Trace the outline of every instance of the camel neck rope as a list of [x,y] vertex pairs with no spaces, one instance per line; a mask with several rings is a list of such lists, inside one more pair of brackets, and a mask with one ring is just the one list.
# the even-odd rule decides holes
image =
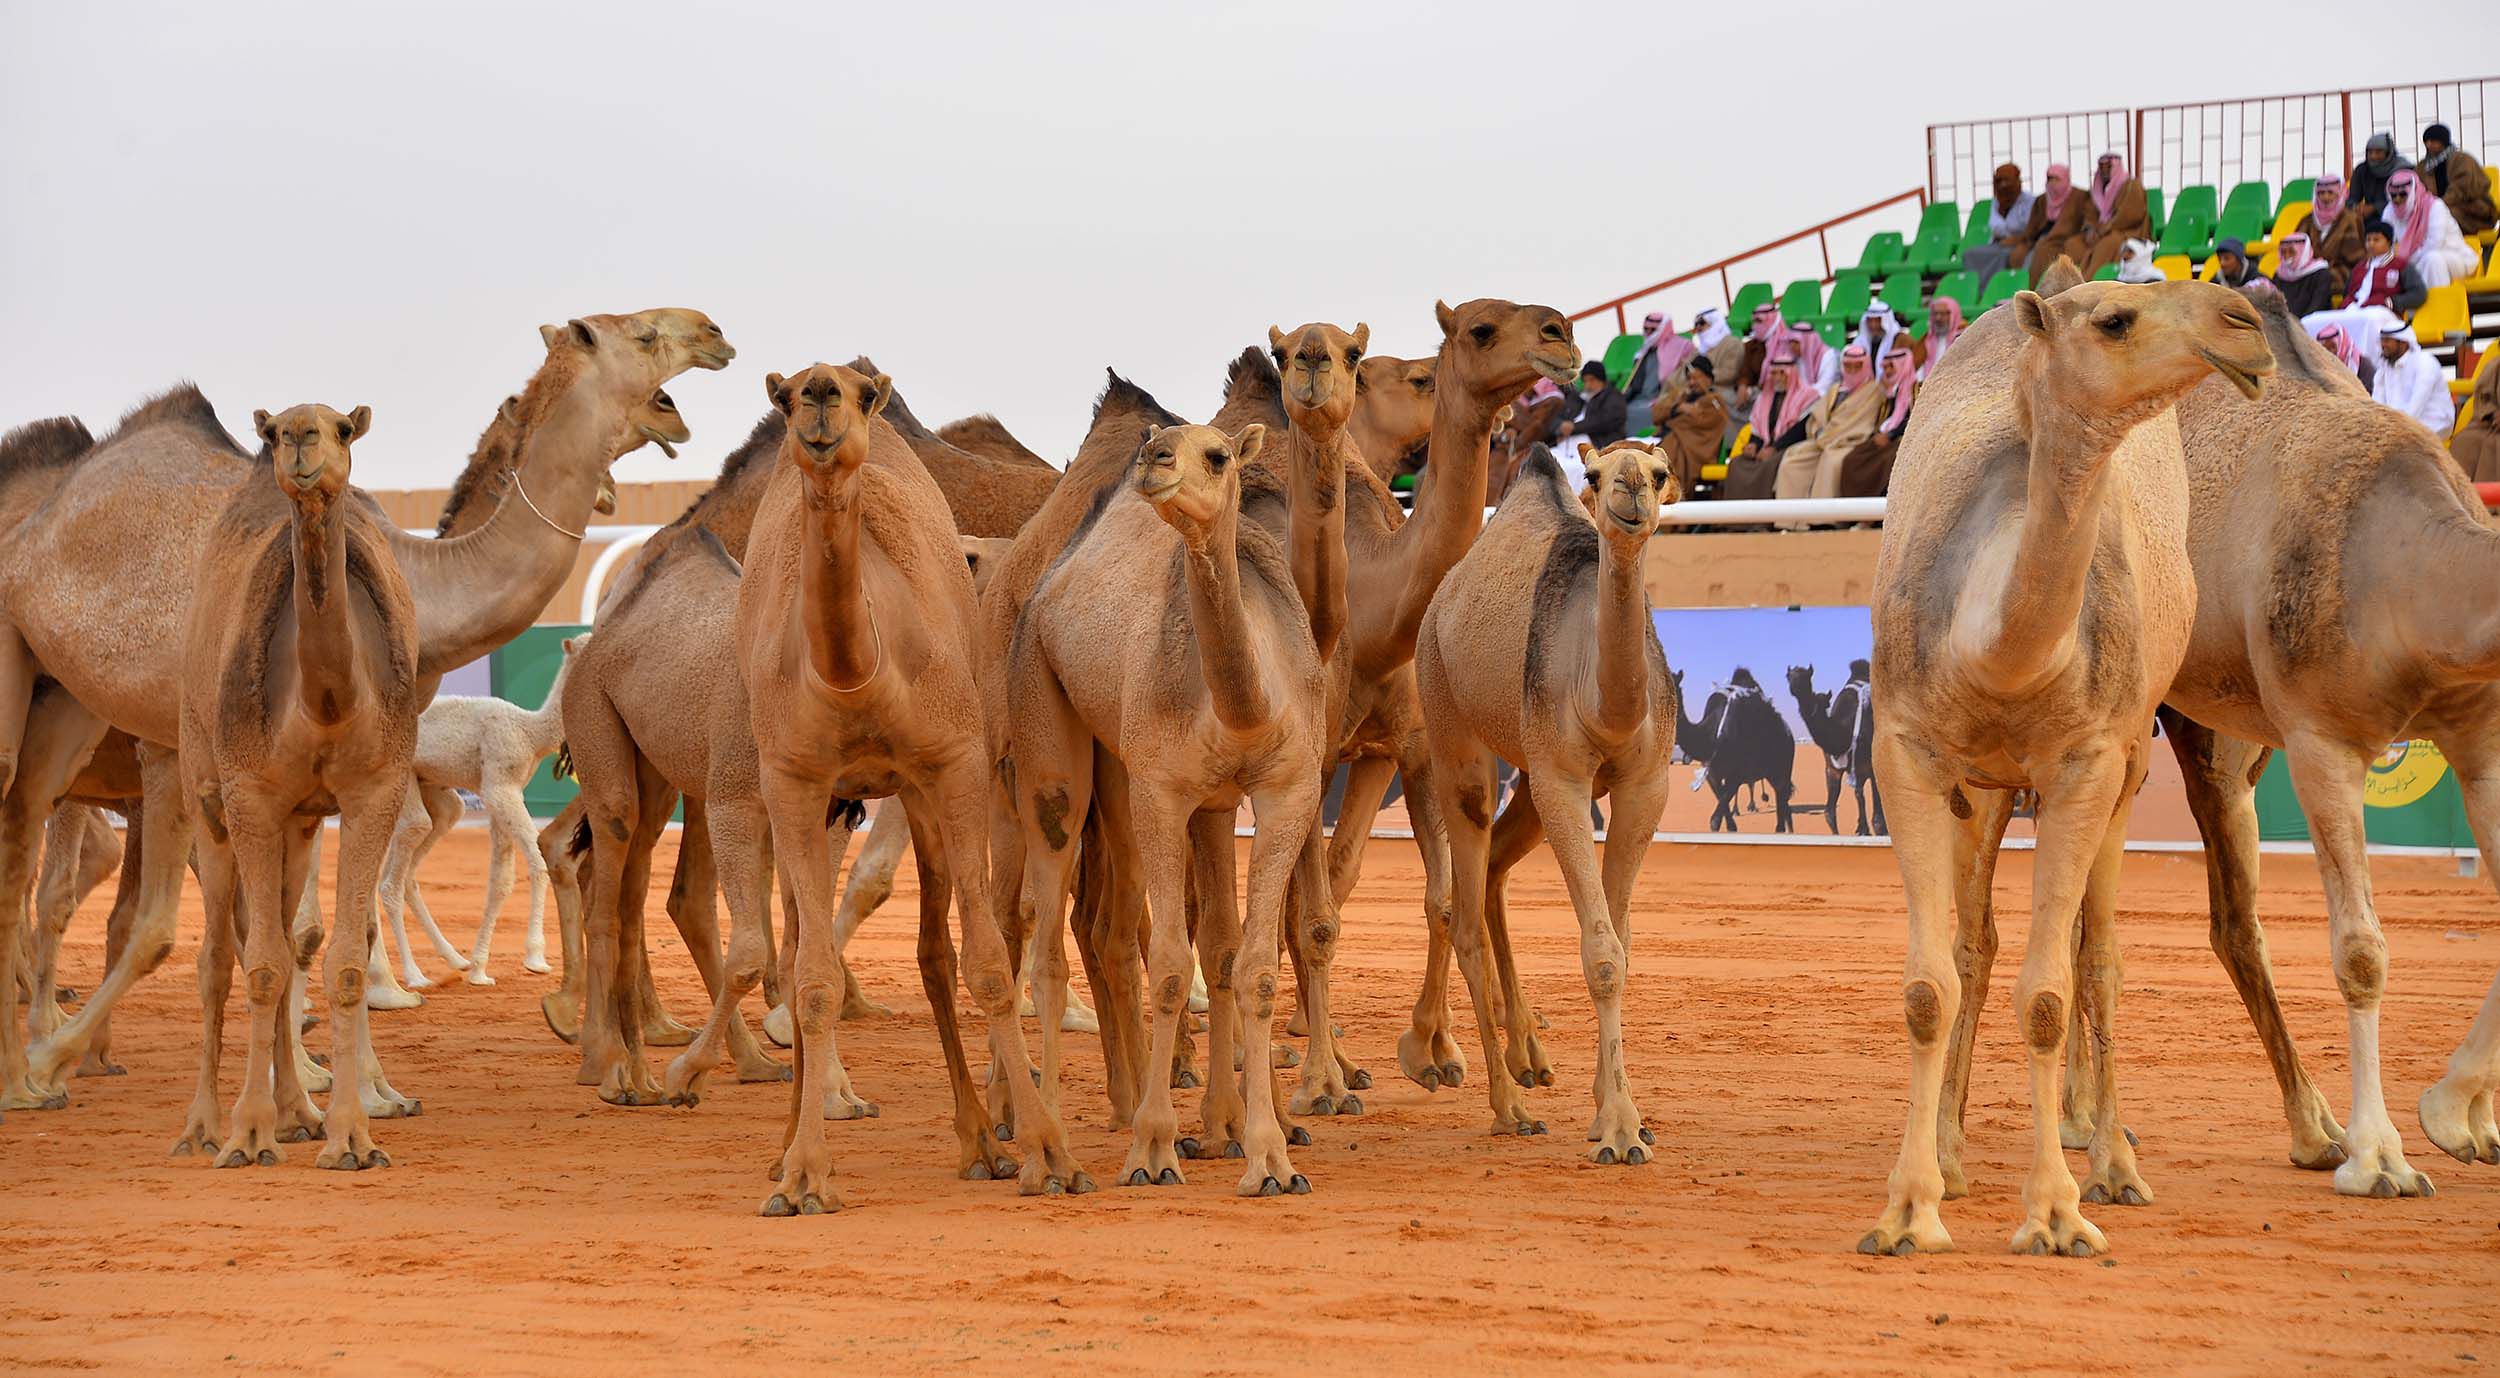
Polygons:
[[874,615],[873,600],[864,590],[861,595],[876,652],[876,658],[869,670],[854,684],[846,687],[835,686],[827,682],[825,687],[832,693],[844,695],[856,693],[872,682],[882,667],[883,653],[882,636]]
[[509,470],[510,486],[521,498],[530,511],[551,529],[576,541],[584,540],[586,535],[584,531],[571,530],[557,523],[540,508],[527,492],[518,470]]

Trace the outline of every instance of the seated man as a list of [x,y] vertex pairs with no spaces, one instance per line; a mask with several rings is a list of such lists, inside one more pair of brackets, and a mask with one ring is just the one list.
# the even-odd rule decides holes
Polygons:
[[2363,359],[2377,354],[2380,335],[2404,326],[2404,318],[2421,305],[2427,294],[2417,271],[2395,258],[2393,233],[2384,221],[2371,220],[2364,229],[2366,260],[2353,271],[2344,308],[2314,312],[2302,318],[2303,327],[2316,336],[2328,325],[2337,326]]
[[2122,249],[2130,241],[2150,234],[2148,203],[2141,181],[2129,175],[2123,156],[2115,152],[2103,154],[2089,188],[2090,202],[2082,269],[2088,277],[2107,264],[2119,262]]
[[2456,417],[2444,372],[2433,358],[2421,350],[2409,325],[2382,333],[2379,344],[2382,362],[2372,387],[2373,396],[2381,403],[2420,422],[2444,440]]
[[2440,287],[2472,277],[2480,265],[2481,255],[2465,239],[2458,224],[2443,201],[2427,192],[2416,170],[2408,169],[2395,174],[2389,182],[2390,203],[2382,219],[2394,231],[2396,260],[2418,272],[2424,287]]
[[1964,252],[1962,266],[1984,284],[1992,274],[2028,257],[2033,238],[2032,212],[2036,197],[2023,188],[2019,168],[2010,162],[1997,166],[1992,177],[1992,198],[1988,205],[1988,242]]
[[2463,233],[2474,236],[2495,227],[2495,209],[2488,177],[2481,164],[2452,147],[2449,128],[2444,124],[2432,124],[2423,131],[2424,158],[2414,168],[2430,189],[2444,202]]
[[1581,404],[1578,415],[1558,428],[1563,438],[1582,437],[1592,446],[1602,449],[1625,438],[1628,412],[1624,394],[1614,388],[1602,363],[1593,360],[1584,364],[1579,377]]
[[1820,394],[1800,376],[1800,361],[1794,343],[1783,341],[1765,368],[1765,378],[1752,403],[1750,439],[1729,460],[1727,476],[1719,492],[1727,500],[1772,498],[1784,450],[1806,438],[1807,418]]
[[2358,208],[2365,221],[2380,217],[2389,204],[2389,183],[2396,174],[2411,168],[2411,163],[2396,152],[2392,134],[2382,131],[2372,134],[2367,141],[2363,161],[2352,168],[2347,184],[2350,201]]
[[1836,494],[1844,457],[1872,434],[1883,417],[1889,398],[1875,383],[1871,352],[1854,342],[1841,351],[1839,376],[1835,388],[1817,401],[1805,421],[1806,436],[1786,449],[1777,475],[1774,496],[1782,499],[1827,498]]
[[2243,288],[2263,277],[2249,259],[2244,241],[2233,236],[2217,239],[2215,250],[2216,268],[2213,281],[2235,289]]
[[2125,241],[2116,260],[2118,267],[2116,280],[2123,283],[2138,284],[2160,283],[2166,281],[2166,276],[2154,262],[2154,244],[2149,240],[2138,238]]
[[1708,354],[1696,357],[1686,369],[1678,396],[1662,396],[1653,404],[1650,416],[1659,429],[1659,446],[1666,453],[1683,492],[1694,493],[1704,466],[1717,461],[1726,431],[1729,413],[1716,385],[1716,368]]
[[2296,231],[2285,236],[2278,244],[2279,262],[2272,279],[2294,317],[2303,317],[2331,307],[2336,278],[2328,263],[2315,253],[2309,234]]

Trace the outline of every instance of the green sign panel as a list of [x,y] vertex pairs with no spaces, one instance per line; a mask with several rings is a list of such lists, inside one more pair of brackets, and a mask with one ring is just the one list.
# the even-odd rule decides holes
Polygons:
[[[2474,845],[2455,774],[2438,748],[2428,741],[2416,740],[2392,745],[2371,763],[2364,785],[2366,838],[2373,844],[2467,849]],[[2274,753],[2256,791],[2261,838],[2268,840],[2308,841],[2310,834],[2296,796],[2284,753]]]

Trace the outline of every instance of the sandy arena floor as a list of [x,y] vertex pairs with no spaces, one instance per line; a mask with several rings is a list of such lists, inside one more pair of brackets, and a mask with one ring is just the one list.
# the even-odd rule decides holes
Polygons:
[[[2325,1177],[2290,1168],[2274,1084],[2205,936],[2203,869],[2196,857],[2131,857],[2125,891],[2127,1109],[2158,1204],[2094,1210],[2116,1251],[2106,1262],[2009,1257],[2028,1123],[2020,1059],[2007,1034],[2029,854],[2008,855],[1998,893],[2011,918],[1972,1096],[1972,1197],[1946,1207],[1961,1253],[1913,1260],[1860,1258],[1851,1247],[1879,1208],[1903,1113],[1906,1059],[1895,990],[1902,945],[1893,859],[1881,849],[1656,848],[1638,905],[1629,1038],[1635,1087],[1664,1157],[1636,1170],[1582,1160],[1593,1027],[1560,878],[1542,854],[1520,873],[1513,921],[1559,1083],[1531,1096],[1552,1137],[1491,1139],[1480,1084],[1429,1095],[1396,1075],[1392,1045],[1418,980],[1420,875],[1407,843],[1381,841],[1348,922],[1339,970],[1352,1049],[1377,1077],[1363,1117],[1316,1122],[1308,1198],[1237,1200],[1224,1166],[1200,1165],[1185,1188],[1020,1201],[1009,1186],[957,1182],[934,1037],[912,964],[910,879],[853,951],[867,983],[902,1014],[842,1029],[847,1063],[883,1117],[833,1127],[847,1209],[822,1219],[758,1219],[784,1088],[715,1083],[698,1110],[613,1110],[572,1084],[574,1055],[548,1035],[534,1007],[548,980],[520,972],[518,914],[493,988],[439,987],[424,1010],[375,1016],[379,1049],[424,1116],[377,1126],[397,1165],[358,1176],[317,1172],[304,1145],[278,1170],[219,1171],[166,1157],[194,1072],[196,891],[176,957],[136,992],[114,1030],[126,1078],[74,1081],[69,1111],[12,1113],[0,1130],[0,1368],[172,1371],[535,1372],[754,1371],[792,1361],[916,1373],[1005,1360],[1022,1372],[1552,1372],[1659,1367],[1770,1372],[2463,1372],[2500,1365],[2500,1169],[2460,1167],[2423,1140],[2411,1106],[2456,1043],[2500,957],[2500,905],[2445,861],[2381,861],[2377,873],[2394,962],[2385,1020],[2391,1104],[2435,1200],[2340,1200]],[[2325,962],[2323,901],[2307,858],[2268,857],[2264,898],[2287,1007],[2313,1072],[2340,1111],[2347,1101],[2343,1018]],[[1072,1037],[1071,1140],[1098,1180],[1110,1181],[1127,1139],[1109,1129],[1094,1041]],[[474,922],[485,834],[469,829],[435,853],[428,888],[456,936]],[[64,981],[92,988],[101,964],[101,894],[74,930]],[[663,993],[681,1017],[696,1013],[698,982],[668,934]],[[239,991],[224,1095],[239,1067]]]

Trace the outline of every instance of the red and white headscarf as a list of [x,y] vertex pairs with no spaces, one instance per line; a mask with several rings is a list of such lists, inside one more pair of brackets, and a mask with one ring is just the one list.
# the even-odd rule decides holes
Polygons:
[[2044,176],[2044,189],[2042,193],[2048,219],[2053,222],[2061,214],[2072,191],[2071,174],[2069,166],[2063,163],[2053,163],[2046,168]]
[[[1952,296],[1938,295],[1930,302],[1930,324],[1927,338],[1925,364],[1917,371],[1920,377],[1930,375],[1947,350],[1965,329],[1965,321],[1960,301]],[[1940,323],[1935,319],[1938,312],[1944,313],[1947,319]]]
[[2299,280],[2330,267],[2326,261],[2315,255],[2310,237],[2306,233],[2294,231],[2278,242],[2279,258],[2277,271],[2274,276],[2279,280]]
[[[1805,416],[1819,397],[1819,392],[1806,380],[1800,359],[1791,351],[1782,346],[1777,356],[1766,362],[1764,384],[1757,394],[1750,417],[1755,440],[1767,446],[1775,436],[1789,429]],[[1784,370],[1787,377],[1779,411],[1775,417],[1771,411],[1773,396],[1781,390],[1773,376]]]
[[2342,174],[2327,172],[2316,178],[2313,185],[2312,212],[2322,230],[2331,230],[2343,210],[2346,187]]
[[2100,220],[2107,221],[2110,217],[2120,191],[2128,180],[2126,165],[2122,156],[2115,152],[2103,154],[2091,184],[2090,193]]
[[1872,380],[1873,368],[1867,346],[1853,343],[1844,348],[1840,356],[1839,385],[1842,391],[1853,392],[1865,386]]
[[1770,303],[1764,303],[1757,306],[1754,311],[1747,338],[1768,343],[1776,339],[1781,328],[1777,305]]
[[1674,373],[1699,352],[1692,341],[1676,333],[1671,316],[1654,312],[1645,322],[1644,350],[1652,353],[1656,362],[1656,376],[1661,388]]
[[1888,351],[1883,361],[1883,373],[1891,399],[1879,430],[1897,435],[1907,420],[1916,389],[1916,381],[1913,355],[1905,344]]
[[2408,168],[2393,174],[2388,181],[2389,203],[2385,217],[2396,230],[2395,260],[2399,266],[2409,263],[2425,243],[2431,227],[2436,199],[2427,195],[2416,172]]
[[2320,328],[2315,337],[2320,344],[2328,349],[2347,367],[2358,375],[2361,358],[2360,352],[2340,326],[2329,324]]
[[1810,325],[1787,326],[1780,337],[1796,348],[1800,378],[1811,383],[1822,379],[1826,359],[1831,351],[1819,331]]

